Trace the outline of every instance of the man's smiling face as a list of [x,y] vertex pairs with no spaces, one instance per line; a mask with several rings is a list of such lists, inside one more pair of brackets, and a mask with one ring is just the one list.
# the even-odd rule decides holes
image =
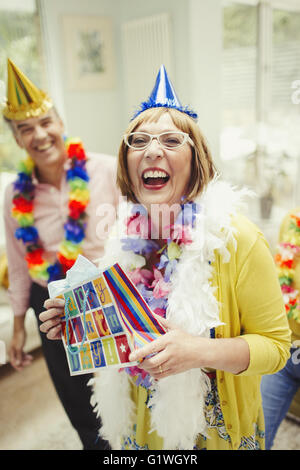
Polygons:
[[34,117],[19,121],[13,120],[11,123],[15,138],[18,145],[26,150],[33,160],[38,168],[41,167],[52,166],[65,159],[65,149],[63,137],[64,125],[54,109],[52,109],[43,115],[38,117]]

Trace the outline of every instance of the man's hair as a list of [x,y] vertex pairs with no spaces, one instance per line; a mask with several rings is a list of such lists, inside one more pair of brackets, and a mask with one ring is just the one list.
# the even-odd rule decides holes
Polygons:
[[12,131],[13,133],[14,131],[12,124],[12,120],[10,119],[9,119],[3,115],[3,118],[5,122],[10,128]]
[[[15,129],[12,124],[14,120],[12,119],[10,119],[3,115],[3,118],[6,123],[10,128],[13,133],[15,133]],[[48,112],[52,110],[53,110],[56,115],[59,119],[61,119],[59,114],[55,106],[54,106],[48,110]]]

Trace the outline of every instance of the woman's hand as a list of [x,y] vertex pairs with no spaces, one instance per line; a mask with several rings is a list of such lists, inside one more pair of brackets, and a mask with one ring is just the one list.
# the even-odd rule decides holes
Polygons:
[[61,316],[63,315],[65,300],[63,299],[53,298],[55,299],[47,299],[44,304],[46,310],[39,314],[39,318],[42,323],[40,326],[40,330],[44,333],[46,333],[47,338],[53,340],[61,339],[61,329],[62,331],[61,322]]
[[133,361],[142,359],[149,355],[153,356],[143,360],[138,366],[144,369],[152,376],[156,379],[161,379],[165,377],[183,372],[193,368],[203,367],[206,361],[206,357],[210,340],[207,338],[202,338],[194,336],[174,326],[168,321],[157,315],[155,315],[156,318],[167,331],[166,334],[160,337],[146,346],[131,353],[129,359]]
[[[170,375],[177,374],[195,368],[207,368],[229,372],[233,374],[238,374],[244,371],[248,368],[250,361],[250,350],[247,342],[242,337],[228,338],[221,338],[217,339],[194,336],[172,325],[168,321],[155,314],[156,318],[166,330],[166,334],[143,347],[132,352],[129,357],[130,361],[143,360],[138,366],[144,369],[156,379],[161,379]],[[150,355],[153,357],[145,358]]]

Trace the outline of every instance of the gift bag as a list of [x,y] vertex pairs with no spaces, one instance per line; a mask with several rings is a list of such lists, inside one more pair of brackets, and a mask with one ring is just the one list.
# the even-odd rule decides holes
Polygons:
[[48,287],[50,298],[56,297],[65,299],[65,308],[62,317],[62,339],[65,349],[71,376],[94,372],[104,367],[115,367],[122,368],[137,365],[137,362],[129,362],[129,355],[133,349],[138,348],[162,335],[165,331],[153,315],[147,304],[120,266],[116,264],[103,271],[98,270],[90,261],[80,255],[74,265],[67,273],[66,279],[49,283]]

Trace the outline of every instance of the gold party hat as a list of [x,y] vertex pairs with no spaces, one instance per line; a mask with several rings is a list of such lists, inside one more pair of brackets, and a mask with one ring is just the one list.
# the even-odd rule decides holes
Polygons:
[[33,117],[37,117],[47,112],[47,111],[54,106],[49,96],[44,92],[36,87],[23,73],[10,59],[8,59],[7,96],[6,104],[3,110],[3,114],[7,119],[18,120],[22,120]]

